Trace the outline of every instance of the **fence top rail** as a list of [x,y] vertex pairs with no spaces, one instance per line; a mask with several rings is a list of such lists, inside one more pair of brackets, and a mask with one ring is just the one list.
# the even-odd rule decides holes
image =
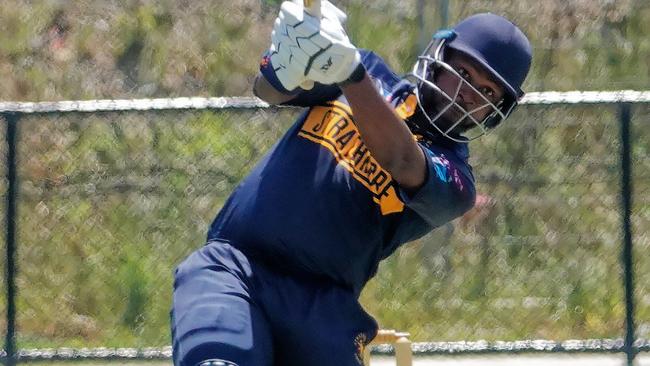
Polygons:
[[[215,109],[236,109],[269,108],[268,104],[255,97],[182,97],[180,98],[137,99],[69,101],[47,102],[0,102],[0,113],[10,113],[33,114],[64,112],[108,112],[131,111],[166,110]],[[534,105],[577,104],[643,103],[650,103],[650,91],[619,90],[621,91],[574,91],[560,92],[552,91],[528,93],[519,104]]]
[[[621,353],[625,351],[623,339],[585,339],[560,341],[546,340],[487,341],[427,342],[416,342],[411,345],[412,353],[417,356],[463,354],[504,354],[527,353]],[[16,355],[18,359],[27,361],[52,360],[68,361],[91,360],[135,360],[170,359],[172,355],[172,350],[170,346],[164,347],[126,348],[60,348],[24,349],[18,350]],[[372,345],[371,350],[372,354],[381,355],[387,355],[394,354],[394,345]],[[650,352],[650,340],[640,338],[635,341],[633,347],[636,352]],[[5,350],[0,349],[0,362],[8,356]]]
[[130,111],[169,110],[214,109],[237,109],[266,108],[270,106],[256,97],[214,97],[210,98],[198,97],[182,97],[176,98],[138,99],[69,101],[49,102],[0,102],[0,113],[14,113],[33,114],[63,112],[107,112]]

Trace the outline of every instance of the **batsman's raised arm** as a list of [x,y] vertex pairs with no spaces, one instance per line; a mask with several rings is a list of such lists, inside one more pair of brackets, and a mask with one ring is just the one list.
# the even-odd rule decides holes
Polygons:
[[368,76],[359,51],[350,41],[343,27],[343,23],[347,17],[342,11],[327,1],[323,1],[322,15],[319,32],[311,36],[307,42],[300,42],[296,45],[310,55],[306,72],[307,79],[326,85],[336,84],[340,87],[351,108],[355,124],[359,130],[363,141],[379,164],[390,173],[393,179],[408,191],[413,191],[423,184],[427,176],[426,165],[423,153],[405,122],[397,115]]
[[272,105],[278,105],[290,100],[295,96],[291,94],[283,93],[277,90],[264,76],[261,72],[256,75],[253,87],[253,91],[256,96],[266,102]]
[[426,177],[426,165],[423,154],[406,124],[397,116],[366,74],[359,51],[350,41],[343,27],[346,15],[328,1],[323,1],[320,10],[314,9],[322,2],[314,1],[311,8],[305,8],[295,2],[285,1],[282,5],[272,33],[272,44],[262,61],[259,74],[255,80],[254,91],[257,96],[271,104],[280,104],[288,101],[313,86],[313,82],[340,88],[349,102],[357,125],[365,143],[378,163],[405,189],[415,189],[423,183]]
[[408,191],[412,191],[420,187],[426,179],[426,164],[424,155],[405,122],[395,114],[393,109],[378,92],[376,88],[366,73],[358,83],[349,83],[341,88],[353,111],[355,123],[359,129],[364,142],[382,167],[389,171],[394,179],[404,188]]

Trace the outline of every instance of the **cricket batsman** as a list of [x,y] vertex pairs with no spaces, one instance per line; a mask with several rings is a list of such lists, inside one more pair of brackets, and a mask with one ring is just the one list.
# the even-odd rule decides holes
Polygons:
[[450,29],[438,31],[406,77],[399,77],[376,53],[356,48],[344,31],[345,14],[328,1],[284,1],[273,28],[270,47],[263,56],[254,86],[255,95],[270,103],[305,107],[299,118],[234,191],[210,226],[206,244],[190,255],[176,268],[171,316],[174,365],[183,366],[362,366],[362,350],[375,336],[379,326],[357,301],[364,286],[376,273],[380,261],[391,255],[397,248],[462,215],[474,205],[476,193],[472,169],[468,163],[468,143],[506,120],[524,94],[521,87],[529,71],[532,51],[528,39],[516,25],[499,15],[486,13],[469,16]]

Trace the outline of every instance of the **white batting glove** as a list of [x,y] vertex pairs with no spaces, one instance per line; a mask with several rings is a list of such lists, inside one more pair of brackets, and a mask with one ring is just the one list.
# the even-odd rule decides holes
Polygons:
[[297,62],[286,61],[285,56],[278,53],[273,43],[269,48],[270,59],[276,76],[278,80],[287,91],[292,91],[299,87],[304,86],[305,89],[311,89],[313,82],[308,82],[307,78],[304,74],[304,67],[296,63]]
[[[278,75],[284,86],[285,80],[287,89],[295,84],[309,87],[305,81],[315,81],[325,84],[333,84],[346,81],[360,63],[360,55],[355,46],[351,44],[343,28],[342,24],[347,18],[345,14],[328,1],[323,0],[320,11],[322,18],[308,14],[302,4],[290,1],[283,2],[272,33],[272,41],[277,63],[285,68],[286,72]],[[272,61],[275,66],[276,62],[272,57]],[[303,75],[298,75],[301,69]]]
[[350,77],[362,60],[360,54],[357,49],[350,41],[341,24],[324,17],[321,21],[321,29],[318,36],[313,38],[321,38],[322,40],[314,41],[320,43],[324,41],[328,42],[331,46],[320,49],[323,51],[314,57],[307,73],[307,78],[324,84],[332,84],[344,82]]
[[313,87],[313,81],[307,80],[306,72],[308,55],[303,52],[298,45],[298,39],[307,35],[318,31],[320,19],[305,12],[302,2],[285,1],[283,2],[278,16],[275,21],[273,30],[271,36],[272,40],[272,44],[270,49],[271,59],[277,78],[284,87],[289,90],[293,90],[299,87],[306,89]]

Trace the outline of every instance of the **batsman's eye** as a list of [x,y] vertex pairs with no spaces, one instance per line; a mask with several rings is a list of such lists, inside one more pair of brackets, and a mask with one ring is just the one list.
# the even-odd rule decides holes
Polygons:
[[494,90],[488,87],[482,87],[478,89],[489,101],[494,102],[497,100],[496,93]]
[[482,86],[484,87],[479,88],[479,91],[488,101],[496,106],[500,106],[500,105],[503,101],[503,96],[499,94],[496,90],[491,87],[487,86]]
[[469,73],[466,69],[462,67],[458,67],[457,70],[458,74],[463,78],[469,82],[471,82],[471,78]]

